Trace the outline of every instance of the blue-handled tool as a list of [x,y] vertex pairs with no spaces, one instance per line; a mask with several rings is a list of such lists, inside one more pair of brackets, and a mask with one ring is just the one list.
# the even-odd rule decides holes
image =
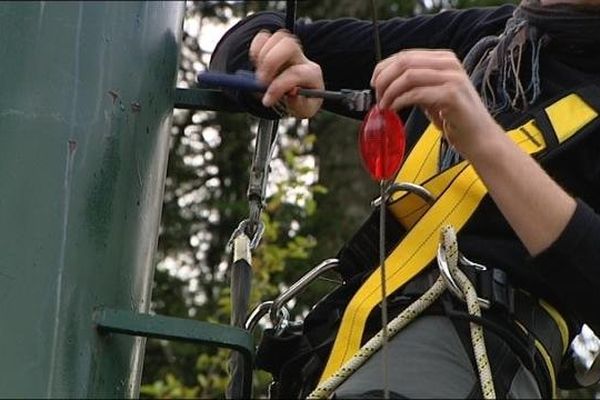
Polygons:
[[197,78],[200,85],[207,87],[215,87],[225,89],[231,89],[244,91],[257,92],[266,92],[267,86],[261,83],[257,80],[252,72],[243,70],[239,70],[234,74],[230,74],[212,71],[206,71],[199,74]]
[[[263,93],[267,90],[267,86],[256,79],[254,73],[244,70],[239,70],[234,74],[230,74],[212,71],[207,71],[203,72],[198,75],[198,81],[201,86]],[[373,98],[371,90],[357,90],[343,89],[340,91],[334,91],[302,88],[298,87],[290,94],[313,98],[321,98],[334,101],[338,101],[345,105],[350,111],[367,111],[372,104]]]

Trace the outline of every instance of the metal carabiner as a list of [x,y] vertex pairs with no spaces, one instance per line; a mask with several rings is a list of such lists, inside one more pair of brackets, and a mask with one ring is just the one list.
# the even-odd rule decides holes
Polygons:
[[281,333],[290,323],[290,315],[285,304],[300,293],[311,283],[322,274],[336,267],[339,263],[339,259],[326,259],[315,267],[310,270],[291,286],[280,294],[274,301],[266,301],[255,307],[246,320],[244,326],[246,330],[253,331],[258,323],[265,315],[269,314],[269,318],[277,334]]
[[281,293],[273,302],[270,312],[270,318],[274,323],[278,322],[280,311],[286,303],[300,293],[311,283],[322,274],[338,266],[340,260],[333,258],[325,260],[312,269],[310,270],[286,290]]
[[251,332],[253,331],[258,323],[264,316],[268,314],[271,309],[273,305],[273,301],[269,300],[262,303],[255,307],[249,315],[246,320],[244,326],[245,329]]
[[[270,312],[273,306],[274,301],[267,301],[258,305],[250,314],[245,321],[244,328],[252,333],[261,319]],[[278,311],[276,321],[271,320],[271,322],[275,331],[275,335],[279,335],[291,324],[289,311],[285,307],[281,307]]]
[[[435,200],[435,198],[430,191],[423,186],[408,182],[401,182],[397,183],[393,183],[386,189],[385,196],[389,200],[393,194],[399,191],[405,191],[413,193],[417,195],[427,202],[428,204],[432,204]],[[371,207],[378,207],[381,203],[381,197],[378,197],[371,202]]]
[[[265,227],[263,222],[259,221],[256,229],[254,233],[250,238],[249,246],[251,250],[254,250],[258,245],[264,233]],[[227,248],[231,248],[236,237],[246,230],[250,221],[249,219],[244,219],[246,220],[241,221],[237,228],[234,230],[227,243]]]
[[[437,257],[437,261],[440,272],[440,275],[445,282],[448,288],[453,295],[464,302],[467,302],[462,291],[454,279],[450,271],[445,251],[442,245],[438,245]],[[464,255],[459,252],[458,261],[460,265],[474,268],[483,271],[487,269],[484,265],[473,262],[467,259]],[[484,298],[478,297],[479,306],[485,309],[489,309],[491,305],[490,301]]]

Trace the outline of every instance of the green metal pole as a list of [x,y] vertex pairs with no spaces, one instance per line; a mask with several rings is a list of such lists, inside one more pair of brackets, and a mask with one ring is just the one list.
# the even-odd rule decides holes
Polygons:
[[0,397],[137,397],[145,339],[121,335],[98,335],[92,314],[99,306],[144,313],[148,310],[168,148],[169,134],[184,6],[184,2],[0,2]]

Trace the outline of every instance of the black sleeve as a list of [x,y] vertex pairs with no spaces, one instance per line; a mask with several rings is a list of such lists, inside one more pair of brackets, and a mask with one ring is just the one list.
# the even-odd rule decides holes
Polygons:
[[[323,72],[326,88],[331,90],[348,89],[367,89],[375,63],[373,29],[372,22],[348,18],[332,20],[325,20],[313,22],[300,21],[296,22],[295,33],[299,38],[307,57],[321,66]],[[496,8],[476,8],[465,10],[450,10],[430,15],[421,15],[409,18],[395,18],[379,23],[383,58],[406,48],[440,48],[453,49],[462,59],[470,48],[480,37],[499,33],[503,30],[506,20],[512,13],[514,6],[507,5]],[[215,50],[210,68],[234,73],[237,69],[252,69],[248,58],[248,50],[251,39],[261,29],[276,30],[284,26],[284,15],[272,12],[265,12],[255,14],[237,24],[223,38]],[[254,97],[238,94],[237,99],[252,112],[263,117],[273,117],[272,113],[261,107]],[[352,117],[362,117],[361,115],[349,113],[335,104],[325,103],[324,108]]]
[[584,202],[578,199],[575,213],[557,240],[547,249],[532,260],[535,268],[541,271],[546,281],[556,292],[561,294],[561,300],[579,320],[589,325],[596,333],[600,333],[600,313],[598,309],[600,302],[600,216]]
[[[264,29],[274,32],[285,26],[285,17],[283,13],[269,12],[258,12],[242,20],[229,29],[220,40],[212,54],[210,62],[209,69],[215,71],[233,73],[240,69],[253,71],[254,67],[250,61],[248,55],[250,44],[253,38],[260,30]],[[227,95],[251,113],[259,117],[269,119],[277,119],[278,115],[270,109],[266,108],[251,94],[245,92],[241,92],[226,90],[225,93]]]

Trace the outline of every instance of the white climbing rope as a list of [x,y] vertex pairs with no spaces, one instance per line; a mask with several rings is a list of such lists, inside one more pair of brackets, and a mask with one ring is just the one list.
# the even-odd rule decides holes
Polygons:
[[[450,224],[441,228],[440,239],[440,244],[445,252],[451,274],[458,284],[466,300],[468,312],[471,316],[481,317],[481,311],[476,291],[472,283],[467,277],[458,267],[458,247],[456,235],[454,228]],[[470,321],[471,340],[474,352],[482,393],[484,399],[495,399],[496,397],[493,380],[484,339],[483,329],[481,325]]]
[[[317,387],[314,391],[309,394],[308,399],[317,399],[328,398],[339,385],[343,382],[359,368],[381,347],[383,340],[383,328],[365,344],[359,349],[357,353],[329,378]],[[388,337],[391,338],[419,315],[433,303],[444,291],[446,287],[444,282],[440,276],[429,290],[424,293],[421,297],[410,305],[400,314],[389,323],[387,329]]]
[[[377,351],[381,348],[383,340],[383,328],[358,350],[356,354],[345,363],[332,376],[322,383],[308,395],[307,399],[320,399],[329,398],[340,385],[359,368]],[[451,273],[457,282],[465,297],[469,314],[481,318],[481,312],[475,288],[465,275],[458,267],[458,246],[454,229],[450,226],[446,226],[441,229],[440,244],[445,252]],[[417,317],[432,304],[436,301],[447,288],[446,281],[440,276],[426,292],[389,323],[387,327],[388,338],[391,338]],[[481,325],[470,322],[471,337],[483,396],[486,399],[496,399],[495,391]]]

